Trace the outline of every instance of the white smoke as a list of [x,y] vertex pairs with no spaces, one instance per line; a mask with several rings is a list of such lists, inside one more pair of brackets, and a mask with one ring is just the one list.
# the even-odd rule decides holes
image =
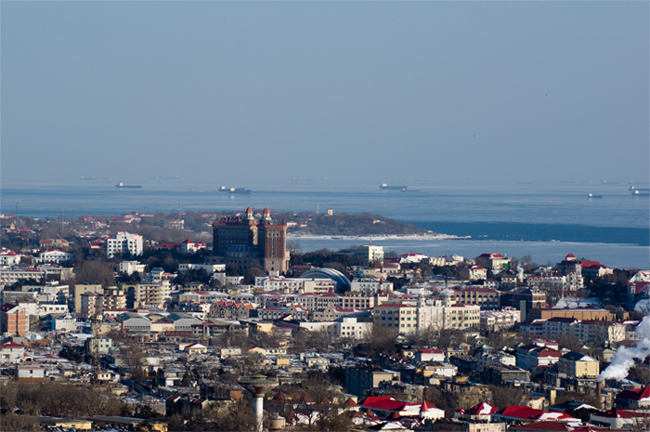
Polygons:
[[524,278],[524,269],[519,262],[517,265],[518,278],[519,282],[523,282]]
[[636,303],[634,311],[638,312],[647,313],[650,313],[650,299],[644,299]]
[[626,379],[629,369],[635,364],[635,360],[643,360],[650,355],[650,315],[646,315],[636,329],[636,335],[640,338],[635,347],[619,347],[612,359],[610,365],[598,376],[598,381],[602,381],[608,379]]

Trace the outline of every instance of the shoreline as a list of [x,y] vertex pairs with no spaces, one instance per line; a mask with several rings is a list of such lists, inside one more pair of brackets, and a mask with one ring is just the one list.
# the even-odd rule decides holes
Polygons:
[[287,239],[299,239],[322,240],[343,240],[347,241],[352,240],[367,240],[371,241],[394,240],[471,240],[472,236],[458,236],[446,234],[431,233],[417,234],[399,234],[349,235],[338,236],[336,235],[319,235],[313,234],[301,235],[293,233],[287,233]]

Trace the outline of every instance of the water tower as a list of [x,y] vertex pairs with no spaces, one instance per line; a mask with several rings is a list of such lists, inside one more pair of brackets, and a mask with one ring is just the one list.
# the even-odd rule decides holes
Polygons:
[[264,375],[254,375],[248,379],[240,379],[238,383],[254,395],[255,399],[254,408],[256,420],[256,430],[259,432],[263,431],[263,403],[265,394],[279,385],[278,380],[274,378],[268,378]]

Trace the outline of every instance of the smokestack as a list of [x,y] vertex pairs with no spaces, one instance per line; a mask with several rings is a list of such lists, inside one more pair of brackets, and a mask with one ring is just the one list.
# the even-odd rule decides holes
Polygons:
[[600,401],[601,395],[602,381],[597,381],[596,384],[596,395],[599,399]]

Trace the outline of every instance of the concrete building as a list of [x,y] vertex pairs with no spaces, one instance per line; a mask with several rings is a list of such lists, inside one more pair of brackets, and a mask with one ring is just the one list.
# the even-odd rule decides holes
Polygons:
[[480,307],[477,305],[473,305],[457,303],[444,308],[444,329],[454,329],[463,330],[472,327],[478,329],[480,326]]
[[134,273],[144,273],[146,266],[145,264],[142,264],[138,261],[121,261],[117,267],[117,271],[125,274],[130,275]]
[[493,271],[509,270],[512,259],[511,258],[507,258],[497,253],[486,253],[481,255],[476,258],[476,264]]
[[479,265],[474,265],[469,268],[469,279],[472,280],[483,280],[487,279],[487,275],[488,275],[487,269]]
[[384,261],[384,253],[383,246],[369,245],[363,245],[358,248],[357,253],[362,256],[363,256],[366,261],[370,263],[378,263]]
[[343,316],[328,327],[328,331],[335,336],[339,338],[358,339],[362,339],[372,333],[372,322],[358,322],[357,317],[347,317]]
[[599,361],[595,358],[572,351],[562,356],[557,362],[558,372],[566,374],[568,377],[583,378],[597,378],[600,372],[599,367]]
[[147,318],[137,313],[133,312],[127,312],[120,315],[120,319],[122,324],[122,328],[127,331],[132,332],[150,332],[151,328],[151,321]]
[[125,231],[119,231],[115,237],[110,237],[105,241],[108,257],[111,258],[118,254],[128,253],[135,256],[142,255],[143,249],[143,237],[137,234],[132,234]]
[[492,310],[499,309],[500,305],[500,292],[494,289],[475,286],[470,286],[457,291],[455,292],[456,302],[460,303],[476,305],[480,306],[480,309],[485,310]]
[[11,304],[3,304],[0,308],[0,333],[8,333],[9,335],[24,336],[29,328],[29,318],[24,308]]
[[57,250],[43,250],[38,254],[36,258],[37,262],[42,263],[53,263],[60,264],[64,262],[74,260],[75,255],[63,251]]
[[386,293],[389,293],[393,291],[393,283],[380,280],[374,277],[365,277],[361,278],[358,278],[351,281],[351,291],[356,292],[360,292],[367,296],[373,296],[379,292],[382,291]]
[[14,363],[22,363],[24,359],[25,349],[23,345],[12,342],[7,342],[0,345],[0,364]]
[[373,313],[373,320],[374,326],[387,331],[402,334],[407,334],[417,332],[418,324],[417,308],[415,306],[397,303],[384,303],[375,307]]
[[492,331],[499,331],[513,327],[521,321],[521,313],[519,310],[509,307],[500,310],[488,311],[480,311],[480,325],[481,329]]
[[76,284],[74,287],[73,297],[74,295],[74,312],[80,313],[82,309],[82,295],[87,293],[92,294],[103,294],[103,287],[99,284]]

